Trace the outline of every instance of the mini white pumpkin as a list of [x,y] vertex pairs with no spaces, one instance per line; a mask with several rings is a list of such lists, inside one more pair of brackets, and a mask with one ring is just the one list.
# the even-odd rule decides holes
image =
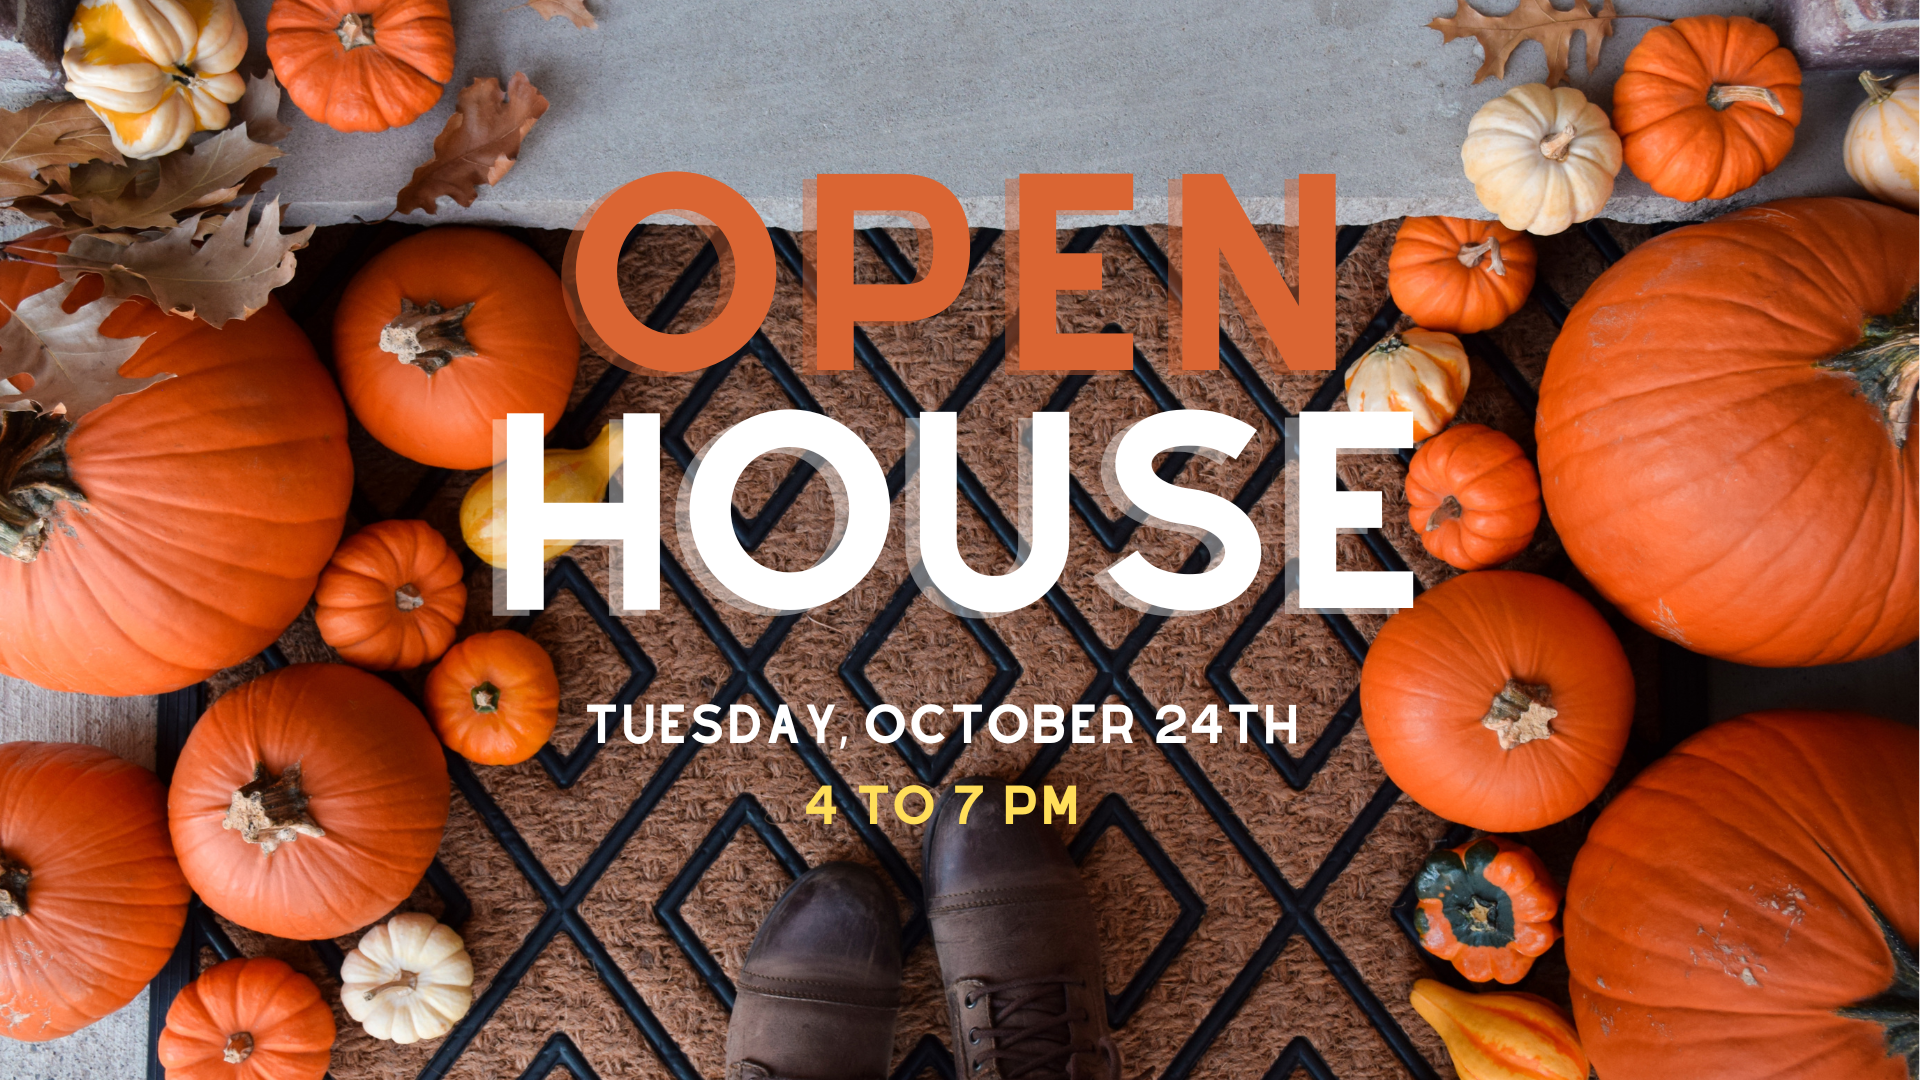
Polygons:
[[129,158],[152,158],[180,148],[195,131],[224,129],[230,118],[228,105],[239,100],[246,88],[244,79],[234,71],[246,53],[247,31],[233,0],[82,0],[71,22],[63,60],[68,90],[86,103],[106,125],[116,149]]
[[1442,431],[1456,414],[1470,383],[1470,364],[1459,339],[1450,333],[1413,328],[1382,340],[1349,368],[1344,379],[1349,411],[1396,411],[1413,413],[1415,441],[1422,441]]
[[425,913],[404,913],[370,929],[341,964],[342,1002],[348,1014],[373,1037],[407,1044],[444,1035],[472,1006],[473,963],[458,933]]
[[1848,175],[1879,200],[1911,210],[1920,208],[1920,105],[1920,75],[1908,75],[1896,81],[1890,90],[1884,84],[1892,77],[1876,78],[1870,71],[1861,73],[1860,80],[1869,98],[1856,109],[1845,136],[1844,161]]
[[1466,175],[1474,184],[1477,197],[1508,228],[1546,235],[1562,232],[1572,224],[1596,217],[1609,198],[1622,163],[1622,144],[1605,113],[1575,88],[1528,84],[1519,86],[1481,107],[1470,121],[1461,153]]

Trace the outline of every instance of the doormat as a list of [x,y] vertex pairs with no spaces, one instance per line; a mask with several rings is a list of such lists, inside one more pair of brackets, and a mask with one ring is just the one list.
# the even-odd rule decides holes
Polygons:
[[[563,689],[553,753],[515,767],[473,767],[453,806],[439,860],[458,898],[426,881],[404,907],[458,919],[476,970],[474,1029],[406,1048],[374,1043],[338,1008],[337,951],[220,925],[244,954],[279,956],[314,978],[337,1007],[336,1079],[721,1076],[730,987],[759,922],[798,869],[836,858],[869,864],[898,889],[909,951],[895,1076],[949,1076],[948,1027],[936,960],[917,905],[920,829],[889,814],[863,831],[849,799],[830,825],[802,811],[822,783],[927,787],[984,772],[1074,789],[1077,822],[1060,826],[1082,862],[1105,952],[1111,1018],[1130,1077],[1452,1077],[1442,1043],[1406,1003],[1412,980],[1434,974],[1393,911],[1424,857],[1451,829],[1388,784],[1357,714],[1358,657],[1382,620],[1273,613],[1274,579],[1283,565],[1277,419],[1311,408],[1345,408],[1324,372],[1274,370],[1225,302],[1223,369],[1188,373],[1166,363],[1165,228],[1109,228],[1060,233],[1060,242],[1102,256],[1104,289],[1060,296],[1062,331],[1133,335],[1134,371],[1023,374],[997,359],[1005,312],[1002,237],[979,231],[965,292],[944,314],[918,323],[867,327],[861,367],[836,373],[802,369],[802,291],[787,259],[763,333],[739,356],[702,373],[629,376],[606,395],[608,362],[584,351],[571,421],[554,438],[577,447],[623,411],[662,414],[662,507],[673,507],[688,457],[730,425],[772,408],[817,408],[854,430],[890,468],[905,451],[910,410],[959,407],[960,452],[983,497],[962,500],[959,549],[983,573],[1009,569],[1006,520],[1020,500],[1015,421],[1071,401],[1075,503],[1070,561],[1048,600],[995,620],[963,621],[918,594],[905,561],[902,499],[894,498],[891,537],[873,572],[840,601],[792,617],[758,617],[669,586],[658,613],[608,617],[605,551],[577,547],[549,579],[560,591],[525,629],[553,655]],[[1259,580],[1232,604],[1196,616],[1158,620],[1115,602],[1094,576],[1131,551],[1172,570],[1193,555],[1194,538],[1118,519],[1100,484],[1101,453],[1120,430],[1160,408],[1211,409],[1242,418],[1259,432],[1237,460],[1185,462],[1178,482],[1244,502],[1266,543]],[[776,707],[833,706],[840,725],[875,705],[1128,703],[1140,720],[1131,745],[958,743],[949,711],[945,742],[819,746],[628,744],[614,719],[600,747],[587,705],[623,701],[748,703],[769,721]],[[1532,303],[1472,345],[1472,382],[1459,418],[1500,428],[1532,451],[1532,414],[1522,394],[1538,384],[1563,306],[1650,227],[1610,224],[1539,240],[1541,279]],[[691,227],[644,227],[630,241],[620,280],[630,309],[679,333],[701,325],[726,300],[703,235]],[[771,455],[743,475],[734,502],[750,525],[773,518],[754,556],[775,569],[802,569],[821,557],[835,517],[828,484]],[[355,426],[356,518],[424,517],[460,548],[456,508],[476,473],[446,475],[394,456]],[[1425,587],[1454,573],[1426,555],[1406,521],[1403,461],[1384,454],[1340,459],[1347,485],[1384,492],[1384,528],[1339,539],[1342,569],[1411,568]],[[1389,301],[1385,274],[1396,223],[1341,231],[1337,332],[1343,356],[1406,324]],[[409,229],[392,225],[321,230],[285,297],[326,355],[332,300],[354,268]],[[333,659],[307,614],[268,655],[210,680],[208,700],[278,663]],[[1270,752],[1239,737],[1228,703],[1297,706],[1297,742]],[[1615,617],[1640,682],[1636,748],[1658,742],[1653,640]],[[856,276],[875,283],[912,275],[912,233],[867,232]],[[1219,705],[1223,734],[1168,747],[1146,736],[1161,705],[1198,712]],[[1545,521],[1531,548],[1512,564],[1584,587]],[[1563,878],[1590,815],[1525,837]],[[491,570],[469,557],[467,633],[493,629]],[[1557,944],[1520,987],[1565,1002],[1565,970]],[[509,229],[559,266],[567,234]],[[1289,228],[1260,233],[1292,281]],[[668,529],[666,586],[685,564]],[[1616,786],[1645,758],[1631,749]]]

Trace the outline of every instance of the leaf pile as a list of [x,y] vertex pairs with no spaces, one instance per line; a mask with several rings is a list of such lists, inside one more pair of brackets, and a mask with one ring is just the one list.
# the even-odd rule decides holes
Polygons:
[[1428,26],[1443,33],[1443,44],[1462,37],[1474,37],[1482,47],[1484,59],[1473,80],[1476,85],[1490,76],[1504,79],[1506,63],[1516,47],[1526,40],[1538,41],[1545,51],[1548,70],[1545,85],[1551,88],[1565,83],[1572,37],[1575,32],[1584,33],[1586,66],[1589,74],[1597,68],[1604,39],[1613,33],[1613,20],[1618,16],[1612,0],[1602,0],[1597,10],[1589,0],[1575,0],[1570,10],[1556,9],[1550,0],[1521,0],[1510,14],[1494,17],[1477,12],[1466,0],[1458,0],[1455,16],[1434,19]]
[[550,105],[523,73],[514,74],[503,96],[498,79],[477,79],[460,93],[455,111],[434,141],[434,158],[416,169],[410,181],[398,194],[396,212],[402,214],[417,210],[435,214],[438,197],[450,196],[461,206],[470,206],[478,196],[478,186],[497,184],[515,164],[523,140]]

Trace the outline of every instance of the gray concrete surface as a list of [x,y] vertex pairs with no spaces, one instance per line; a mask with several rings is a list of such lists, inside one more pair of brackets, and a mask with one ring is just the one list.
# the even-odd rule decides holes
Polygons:
[[[458,50],[455,90],[476,77],[527,73],[551,102],[512,174],[465,211],[445,199],[436,218],[571,228],[592,202],[626,181],[660,170],[701,171],[740,190],[772,225],[799,226],[802,181],[817,172],[913,171],[940,180],[961,198],[976,225],[1001,225],[1003,181],[1023,171],[1134,172],[1137,221],[1164,221],[1166,180],[1183,172],[1223,172],[1258,221],[1284,221],[1284,181],[1306,171],[1336,173],[1342,222],[1372,222],[1411,212],[1485,217],[1458,160],[1467,121],[1483,102],[1546,73],[1541,47],[1522,43],[1502,79],[1472,85],[1480,46],[1465,38],[1445,45],[1427,22],[1454,11],[1453,0],[821,0],[800,4],[715,0],[695,5],[589,0],[601,26],[591,32],[492,0],[453,0]],[[279,181],[291,224],[384,218],[453,106],[450,91],[435,110],[402,130],[347,135],[298,119]],[[1624,174],[1604,216],[1628,221],[1709,216],[1723,208],[1791,195],[1855,193],[1839,160],[1844,124],[1861,95],[1852,73],[1809,73],[1799,143],[1779,170],[1726,204],[1675,204]],[[1600,72],[1586,73],[1577,42],[1571,82],[1603,105],[1630,49],[1656,21],[1624,16],[1604,47]],[[1635,15],[1770,14],[1767,0],[1631,0]],[[260,41],[267,2],[242,0]],[[1506,10],[1513,0],[1480,0],[1483,9]]]

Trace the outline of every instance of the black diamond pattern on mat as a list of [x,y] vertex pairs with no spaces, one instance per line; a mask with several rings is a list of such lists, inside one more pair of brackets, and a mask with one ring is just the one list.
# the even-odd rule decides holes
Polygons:
[[[669,755],[570,882],[557,883],[463,759],[447,754],[452,780],[546,908],[535,928],[476,997],[472,1010],[441,1043],[419,1080],[442,1077],[557,935],[569,937],[675,1080],[697,1080],[686,1056],[578,911],[578,907],[702,747],[690,741]],[[1317,904],[1401,794],[1390,781],[1382,783],[1304,884],[1288,881],[1184,745],[1155,745],[1283,913],[1163,1071],[1162,1080],[1185,1080],[1296,934],[1316,953],[1411,1077],[1439,1080],[1435,1066],[1424,1058],[1317,917]],[[1197,928],[1206,906],[1123,798],[1105,797],[1071,843],[1074,856],[1083,860],[1106,830],[1119,829],[1181,909],[1179,917],[1108,1008],[1115,1027],[1129,1020]],[[693,969],[723,1005],[732,1003],[733,985],[679,911],[682,903],[741,827],[751,827],[790,876],[805,871],[805,861],[751,794],[736,797],[654,907]],[[750,694],[771,710],[783,702],[764,669],[801,615],[776,617],[751,645],[738,640],[670,550],[661,546],[662,576],[731,668],[711,702],[724,707]],[[1106,646],[1063,588],[1054,586],[1044,603],[1090,661],[1095,673],[1078,701],[1096,705],[1115,695],[1141,718],[1158,712],[1128,671],[1167,619],[1143,615],[1118,647]],[[744,359],[763,365],[794,408],[824,412],[795,370],[762,333],[737,355],[708,369],[662,427],[662,448],[684,468],[696,454],[684,436],[718,387]],[[655,667],[576,563],[563,555],[547,573],[546,598],[571,591],[630,668],[616,704],[635,702],[654,678]],[[202,946],[224,959],[240,954],[210,913],[195,899],[180,946],[153,986],[150,1029],[156,1040],[173,996],[195,975]],[[1243,652],[1283,605],[1283,576],[1278,575],[1205,669],[1210,684],[1230,704],[1248,703],[1231,674]],[[881,701],[864,671],[919,592],[909,577],[839,665],[840,674],[864,706]],[[851,812],[847,819],[913,908],[901,944],[910,952],[926,935],[920,882],[886,833]],[[1358,720],[1357,688],[1306,752],[1296,758],[1279,746],[1263,747],[1280,780],[1304,789]],[[158,759],[164,781],[206,700],[198,685],[160,698]],[[549,445],[578,448],[629,373],[611,365],[582,401],[555,427]],[[735,532],[750,551],[762,542],[813,476],[813,467],[799,462],[753,518],[735,512]],[[855,361],[904,418],[918,417],[922,404],[864,332],[855,331]],[[1269,424],[1281,432],[1289,414],[1255,368],[1223,332],[1220,362]],[[977,701],[991,709],[1019,679],[1022,667],[989,623],[962,619],[996,669]],[[1389,299],[1343,355],[1306,408],[1324,410],[1338,400],[1345,369],[1392,328],[1400,313]],[[1008,552],[1018,551],[1018,533],[963,459],[957,466],[959,490]],[[581,1080],[599,1076],[565,1032],[549,1037],[521,1079],[539,1080],[562,1068]],[[718,262],[707,244],[644,321],[664,330]],[[1004,341],[996,337],[940,405],[943,412],[966,409],[1004,361]],[[1528,410],[1536,403],[1534,388],[1489,339],[1469,334],[1466,347],[1496,372],[1507,391]],[[1284,1047],[1265,1079],[1334,1076],[1316,1048],[1302,1036]],[[591,763],[601,744],[586,737],[567,755],[545,746],[538,758],[557,788],[571,786]],[[951,1057],[939,1038],[927,1034],[900,1065],[893,1080],[932,1075],[952,1080]],[[337,290],[383,234],[371,227],[321,273],[309,295],[322,298]],[[1075,479],[1072,506],[1109,550],[1124,545],[1135,523],[1106,517]],[[840,806],[859,806],[854,790],[810,739],[793,750]],[[1246,510],[1270,494],[1286,459],[1283,438],[1249,475],[1232,501]],[[923,783],[939,783],[961,749],[956,739],[931,756],[904,738],[894,744]],[[899,281],[913,280],[914,264],[884,232],[866,229],[861,235]],[[426,876],[457,927],[470,909],[459,886],[437,861]],[[1167,259],[1146,228],[1120,226],[1133,252],[1166,284]],[[1156,409],[1182,407],[1146,358],[1136,353],[1133,375]],[[416,516],[448,478],[445,470],[428,470],[394,515]],[[1365,656],[1366,638],[1345,615],[1321,616],[1357,664]],[[1071,747],[1056,743],[1033,758],[1021,782],[1039,783]],[[1363,539],[1384,569],[1404,570],[1407,564],[1377,529]],[[770,230],[777,256],[798,276],[802,252],[790,232]],[[1619,257],[1619,247],[1598,221],[1582,229],[1607,262]],[[1064,410],[1087,379],[1083,373],[1063,378],[1047,407]],[[1557,325],[1568,308],[1543,282],[1533,294]],[[970,273],[1001,236],[983,228],[972,238]],[[1349,225],[1339,231],[1335,255],[1344,260],[1367,230]],[[1079,229],[1064,250],[1088,252],[1107,229]],[[1383,917],[1412,932],[1405,893]],[[356,491],[354,513],[365,522],[387,517]],[[907,481],[904,456],[888,473],[889,492],[897,497]],[[1181,571],[1204,570],[1206,550],[1197,546]],[[314,945],[336,971],[340,952],[329,942]],[[1187,460],[1171,454],[1159,471],[1177,476]],[[269,668],[286,665],[277,647],[263,655]],[[150,1047],[149,1080],[165,1077]]]

